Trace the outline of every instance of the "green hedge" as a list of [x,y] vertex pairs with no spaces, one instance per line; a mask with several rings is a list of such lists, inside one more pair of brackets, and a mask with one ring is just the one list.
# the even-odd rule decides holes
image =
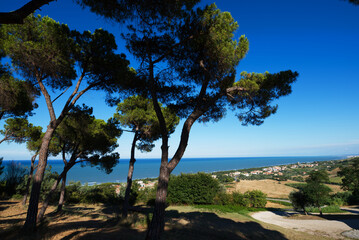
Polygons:
[[248,191],[243,194],[238,192],[226,193],[220,193],[215,196],[214,200],[214,204],[219,205],[232,205],[245,207],[260,208],[264,208],[267,202],[266,198],[266,194],[265,194],[259,190],[251,190],[253,191]]
[[182,174],[178,176],[171,176],[169,182],[168,191],[168,195],[167,200],[169,204],[212,204],[214,198],[218,193],[220,189],[219,183],[217,179],[212,178],[210,174],[200,173],[194,174]]

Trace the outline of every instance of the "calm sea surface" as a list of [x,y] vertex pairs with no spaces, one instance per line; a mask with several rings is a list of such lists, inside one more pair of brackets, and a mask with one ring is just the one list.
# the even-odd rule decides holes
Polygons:
[[[304,157],[248,157],[226,158],[185,158],[184,157],[173,172],[173,174],[204,172],[212,172],[226,170],[231,170],[249,168],[299,163],[318,161],[337,160],[346,158],[342,156],[306,156]],[[78,181],[91,184],[109,182],[124,182],[126,181],[129,159],[121,159],[118,165],[113,170],[109,175],[95,167],[75,165],[68,173],[67,182],[74,181]],[[134,179],[150,178],[157,177],[159,173],[160,161],[159,159],[138,159],[135,164]],[[49,160],[47,164],[52,166],[52,170],[61,173],[64,165],[62,160]],[[30,160],[17,160],[21,165],[30,168]],[[7,165],[10,161],[3,161],[3,165]]]

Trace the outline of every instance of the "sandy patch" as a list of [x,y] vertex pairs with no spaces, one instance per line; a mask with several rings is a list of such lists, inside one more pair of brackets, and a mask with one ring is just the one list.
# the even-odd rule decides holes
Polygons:
[[337,239],[345,239],[341,234],[342,232],[352,230],[346,223],[340,221],[334,220],[301,220],[289,219],[288,217],[282,216],[273,212],[267,211],[263,212],[259,212],[252,214],[252,217],[258,220],[263,222],[280,226],[286,228],[309,233],[317,235],[322,235]]

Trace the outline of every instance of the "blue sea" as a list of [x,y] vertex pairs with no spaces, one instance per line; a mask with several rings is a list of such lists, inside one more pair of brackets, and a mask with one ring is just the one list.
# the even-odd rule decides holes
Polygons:
[[[244,157],[222,158],[183,158],[173,172],[176,176],[181,173],[211,172],[229,170],[233,170],[260,167],[298,163],[302,163],[318,161],[323,161],[344,159],[346,157],[340,156],[303,156],[299,157]],[[96,183],[115,182],[126,182],[129,159],[121,159],[118,165],[113,170],[109,175],[95,167],[76,165],[68,172],[67,183],[71,181],[80,181],[82,184],[87,183],[91,185]],[[158,177],[160,164],[160,159],[137,159],[134,172],[134,179],[153,178]],[[64,165],[62,160],[48,160],[48,165],[52,165],[52,170],[61,173]],[[29,168],[31,163],[30,160],[16,160],[23,166]],[[3,161],[5,166],[11,161]]]

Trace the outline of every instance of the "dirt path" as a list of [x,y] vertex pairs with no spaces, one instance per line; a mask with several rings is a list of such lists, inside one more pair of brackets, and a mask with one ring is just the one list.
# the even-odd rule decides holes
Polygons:
[[354,223],[353,221],[347,222],[349,221],[329,220],[302,220],[290,219],[282,213],[276,212],[264,211],[266,212],[259,212],[252,214],[252,217],[258,220],[263,222],[280,226],[285,228],[292,229],[297,231],[301,231],[317,235],[322,235],[327,236],[331,238],[338,239],[345,239],[341,234],[342,232],[352,230],[352,226],[358,224],[359,219]]

